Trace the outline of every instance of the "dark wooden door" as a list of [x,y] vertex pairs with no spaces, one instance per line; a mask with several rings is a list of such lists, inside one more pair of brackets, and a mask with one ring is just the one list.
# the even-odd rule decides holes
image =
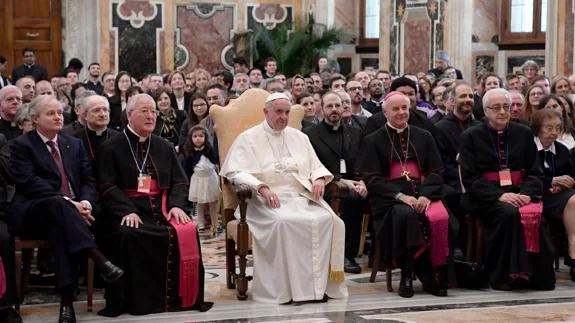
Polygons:
[[48,71],[49,77],[58,72],[62,68],[61,27],[62,21],[61,14],[61,0],[0,0],[0,11],[1,25],[2,29],[0,33],[0,54],[7,58],[9,65],[9,74],[13,67],[22,64],[22,49],[29,47],[36,49],[36,63],[45,67]]

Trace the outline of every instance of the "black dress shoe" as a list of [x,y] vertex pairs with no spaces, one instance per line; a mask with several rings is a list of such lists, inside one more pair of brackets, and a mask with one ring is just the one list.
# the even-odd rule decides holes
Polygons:
[[358,274],[362,272],[361,268],[353,258],[350,258],[352,259],[345,258],[344,265],[344,272],[347,273]]
[[414,293],[413,287],[412,283],[413,283],[411,276],[411,273],[404,273],[402,270],[402,274],[399,288],[398,292],[399,296],[406,298],[408,298],[413,297]]
[[424,284],[423,285],[423,290],[432,295],[440,297],[444,297],[448,296],[447,294],[447,290],[445,289],[441,289],[436,286],[431,286]]
[[62,323],[76,323],[76,318],[74,309],[72,305],[64,305],[62,304],[60,308],[59,321],[57,322]]
[[575,281],[575,267],[571,267],[569,272],[570,276],[570,279],[573,281]]
[[121,278],[124,273],[124,271],[120,268],[116,266],[109,261],[107,261],[100,270],[101,276],[104,281],[110,283],[112,283],[116,281],[120,278]]

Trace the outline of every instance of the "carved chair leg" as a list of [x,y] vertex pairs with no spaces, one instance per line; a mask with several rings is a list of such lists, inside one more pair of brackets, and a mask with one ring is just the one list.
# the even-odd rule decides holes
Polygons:
[[369,214],[363,214],[362,219],[361,232],[359,246],[358,255],[356,256],[361,257],[363,254],[366,241],[366,237],[368,229],[369,223]]
[[238,255],[239,271],[238,275],[236,276],[237,298],[240,300],[247,300],[248,279],[246,275],[246,269],[247,261],[246,257],[248,252],[248,246],[249,232],[247,223],[240,222],[238,225],[238,241],[237,245],[238,249],[237,251]]
[[236,253],[236,242],[232,239],[226,239],[226,281],[228,289],[232,289],[236,288],[235,282],[236,268],[236,263],[235,259]]
[[21,304],[24,300],[25,291],[28,285],[31,268],[31,262],[33,254],[34,249],[22,249],[21,254],[22,252],[22,265],[20,281],[19,287],[21,292],[20,297]]
[[376,235],[374,244],[375,246],[373,255],[372,268],[370,279],[369,281],[371,282],[375,282],[375,280],[378,270],[379,272],[379,268],[381,261],[381,242],[380,238]]
[[90,258],[88,259],[87,270],[87,311],[92,313],[93,309],[93,300],[94,278],[94,261]]

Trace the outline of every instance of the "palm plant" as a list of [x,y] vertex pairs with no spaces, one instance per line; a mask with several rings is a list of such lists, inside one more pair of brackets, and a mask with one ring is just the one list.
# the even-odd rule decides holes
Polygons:
[[273,57],[277,60],[278,70],[284,72],[288,77],[297,74],[305,75],[315,70],[318,57],[324,54],[334,45],[340,42],[348,33],[345,29],[336,27],[328,28],[324,25],[315,23],[313,15],[309,13],[308,21],[305,25],[298,27],[292,32],[284,25],[279,25],[274,30],[269,30],[260,25],[256,25],[252,39],[252,55],[254,66],[263,66],[263,61],[268,57]]

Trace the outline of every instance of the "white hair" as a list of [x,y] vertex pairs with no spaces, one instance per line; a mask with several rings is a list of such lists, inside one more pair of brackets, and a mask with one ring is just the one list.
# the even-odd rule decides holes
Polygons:
[[89,97],[97,95],[98,94],[94,91],[90,90],[86,90],[80,94],[80,96],[75,99],[74,106],[76,107],[80,107],[84,109],[85,109],[87,100]]
[[59,103],[60,105],[60,103],[56,97],[52,95],[39,95],[34,98],[29,104],[29,114],[31,118],[38,115],[40,107],[46,105],[48,101],[53,100]]
[[525,104],[525,98],[523,94],[519,91],[515,90],[511,90],[510,92],[509,90],[510,98],[513,95],[515,95],[519,96],[523,104],[524,102]]
[[485,93],[482,100],[482,104],[483,108],[487,108],[490,107],[490,102],[493,96],[497,95],[501,95],[505,96],[506,100],[509,105],[511,105],[512,100],[510,94],[506,89],[502,88],[495,88],[490,90]]
[[22,93],[21,91],[17,86],[13,85],[8,85],[0,89],[0,100],[4,100],[6,95],[9,91],[13,90],[17,91],[22,97]]
[[155,102],[153,98],[149,95],[145,93],[139,93],[129,99],[126,106],[126,113],[135,109],[136,107],[137,102],[144,99],[153,102],[153,103],[155,107]]

